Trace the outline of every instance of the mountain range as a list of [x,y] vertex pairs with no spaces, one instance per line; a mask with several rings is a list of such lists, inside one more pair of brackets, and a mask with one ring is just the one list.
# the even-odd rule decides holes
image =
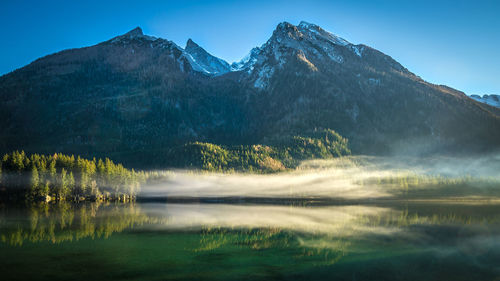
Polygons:
[[426,155],[438,153],[488,153],[500,147],[500,109],[469,97],[464,93],[446,86],[428,83],[386,54],[363,44],[353,44],[311,23],[301,22],[297,26],[284,21],[278,25],[266,43],[254,48],[243,60],[231,64],[210,54],[189,38],[184,49],[170,40],[144,35],[140,27],[94,46],[66,50],[40,58],[28,65],[0,77],[0,152],[22,149],[33,152],[52,153],[57,152],[110,157],[126,163],[148,164],[149,159],[160,158],[172,147],[195,141],[232,145],[269,143],[285,136],[300,135],[315,129],[332,129],[348,139],[353,152],[360,154],[411,154]]

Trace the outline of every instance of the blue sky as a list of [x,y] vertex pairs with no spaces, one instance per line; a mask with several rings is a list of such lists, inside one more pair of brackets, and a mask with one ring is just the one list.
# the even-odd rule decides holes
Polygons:
[[302,20],[315,23],[353,43],[362,43],[375,48],[391,56],[425,80],[439,84],[445,84],[471,94],[500,94],[500,56],[498,52],[500,44],[500,1],[487,0],[465,1],[461,0],[429,1],[382,0],[342,1],[311,0],[267,1],[209,1],[180,0],[174,1],[104,1],[52,1],[1,0],[0,7],[1,40],[0,45],[0,74],[4,74],[29,63],[39,57],[65,49],[92,45],[123,33],[139,25],[147,34],[172,40],[183,47],[189,37],[211,53],[230,62],[241,59],[255,46],[259,46],[267,40],[278,23],[284,21],[297,24]]

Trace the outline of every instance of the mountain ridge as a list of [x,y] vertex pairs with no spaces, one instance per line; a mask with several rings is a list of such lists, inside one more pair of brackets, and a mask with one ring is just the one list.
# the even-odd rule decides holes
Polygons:
[[58,152],[88,155],[110,155],[122,162],[136,162],[145,156],[161,158],[173,147],[190,142],[209,142],[228,145],[272,143],[275,138],[300,135],[315,129],[332,129],[349,139],[354,153],[383,154],[421,154],[467,152],[485,153],[497,149],[500,143],[500,110],[475,101],[456,89],[426,82],[386,54],[363,44],[354,45],[314,24],[303,22],[296,26],[285,21],[278,25],[267,42],[252,49],[247,57],[238,62],[230,64],[210,54],[192,40],[187,40],[185,49],[170,40],[144,35],[140,27],[92,46],[66,50],[40,58],[22,68],[0,77],[0,124],[3,129],[0,148],[3,152],[19,149],[36,152]]
[[490,94],[491,95],[485,94],[483,96],[477,95],[471,95],[470,97],[475,100],[485,104],[499,108],[500,108],[500,95]]

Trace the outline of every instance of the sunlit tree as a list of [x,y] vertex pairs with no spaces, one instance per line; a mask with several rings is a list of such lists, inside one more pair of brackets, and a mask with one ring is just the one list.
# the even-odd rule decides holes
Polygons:
[[31,174],[30,185],[30,193],[32,198],[35,198],[41,195],[39,191],[40,182],[39,179],[39,174],[37,169],[34,165],[32,168]]

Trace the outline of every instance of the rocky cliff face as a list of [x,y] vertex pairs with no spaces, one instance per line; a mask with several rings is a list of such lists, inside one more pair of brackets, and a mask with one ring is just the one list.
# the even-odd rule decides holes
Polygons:
[[192,56],[194,62],[201,66],[201,71],[209,75],[221,75],[230,71],[231,69],[230,65],[225,61],[211,55],[198,45],[189,39],[186,44],[185,51]]
[[160,155],[170,147],[190,141],[207,141],[228,144],[261,143],[277,137],[300,133],[316,128],[330,128],[350,139],[355,153],[423,153],[467,151],[488,151],[499,148],[500,140],[499,109],[475,101],[454,89],[425,82],[390,57],[368,46],[351,44],[313,24],[302,22],[296,26],[286,22],[278,25],[270,39],[260,47],[255,47],[243,61],[231,64],[211,55],[191,40],[182,48],[171,41],[146,35],[138,28],[105,42],[90,47],[67,50],[47,56],[0,78],[0,123],[1,127],[0,150],[23,149],[40,152],[59,152],[110,156],[121,161],[129,162]]

